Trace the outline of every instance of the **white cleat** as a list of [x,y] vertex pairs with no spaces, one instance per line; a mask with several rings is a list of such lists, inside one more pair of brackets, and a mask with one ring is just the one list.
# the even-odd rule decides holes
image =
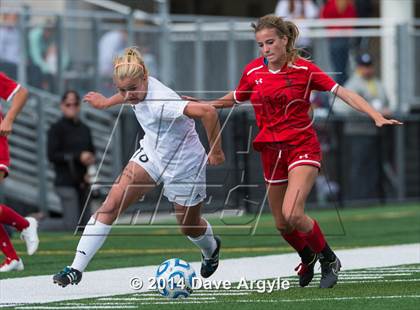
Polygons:
[[39,240],[37,232],[38,224],[36,219],[32,217],[26,217],[29,223],[29,226],[21,232],[21,239],[25,241],[28,255],[32,255],[36,252],[37,248],[38,250]]
[[21,271],[24,270],[24,267],[22,259],[12,259],[6,258],[6,259],[0,266],[0,272]]

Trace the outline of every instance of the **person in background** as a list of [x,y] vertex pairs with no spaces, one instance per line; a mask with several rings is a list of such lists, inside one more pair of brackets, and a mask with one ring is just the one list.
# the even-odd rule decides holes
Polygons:
[[305,29],[299,22],[304,19],[316,19],[319,15],[319,9],[315,3],[311,0],[279,0],[276,6],[275,11],[275,15],[286,19],[293,20],[299,27],[301,35],[296,43],[298,48],[303,48],[310,54],[312,54],[312,43],[311,39],[305,36]]
[[[338,84],[343,85],[348,77],[347,68],[350,46],[350,39],[347,37],[339,37],[335,35],[329,38],[329,44],[330,58],[333,70],[338,74],[334,77]],[[327,0],[324,6],[321,10],[321,18],[328,19],[351,18],[357,18],[357,12],[352,0]],[[331,26],[327,28],[334,34],[338,33],[344,29],[349,29],[349,27],[337,26]]]
[[98,70],[100,77],[100,89],[104,94],[109,95],[113,93],[114,89],[111,77],[114,69],[112,65],[113,59],[124,50],[127,45],[128,41],[128,34],[126,30],[112,30],[104,33],[100,38],[98,44]]
[[79,119],[80,107],[80,96],[75,90],[68,90],[63,94],[60,106],[64,116],[51,126],[48,132],[48,157],[50,161],[54,166],[56,176],[55,181],[56,191],[61,201],[63,210],[63,228],[67,230],[74,230],[78,224],[85,225],[90,216],[89,208],[85,208],[87,194],[89,193],[89,184],[87,178],[87,168],[95,164],[95,150],[92,140],[90,129]]
[[17,26],[18,19],[18,15],[15,13],[11,13],[7,14],[4,14],[2,20],[2,25],[0,28],[0,66],[5,73],[12,78],[17,79],[17,70],[20,58],[20,34],[19,30]]
[[[378,164],[378,161],[371,159],[381,157],[380,142],[377,127],[358,113],[339,100],[333,104],[333,110],[336,115],[352,118],[345,121],[343,129],[345,137],[345,153],[351,161],[351,169],[345,172],[348,177],[348,182],[343,193],[345,199],[369,199],[378,198],[380,190],[381,168]],[[373,58],[369,53],[364,53],[356,56],[356,69],[345,85],[346,88],[351,90],[366,99],[374,109],[386,116],[390,116],[389,101],[385,89],[382,83],[375,75],[375,70]]]
[[[55,76],[58,71],[58,52],[54,25],[50,20],[42,27],[34,27],[29,33],[29,45],[30,65],[38,69],[30,72],[30,75],[38,74],[40,81],[40,87],[51,92],[56,91]],[[70,62],[67,53],[62,52],[61,65],[62,69],[66,68]]]

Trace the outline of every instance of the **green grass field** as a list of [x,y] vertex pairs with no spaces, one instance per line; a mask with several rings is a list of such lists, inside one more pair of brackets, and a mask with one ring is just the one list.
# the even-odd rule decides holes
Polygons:
[[[234,291],[196,292],[187,300],[170,302],[154,293],[137,294],[46,304],[41,305],[46,309],[57,307],[61,309],[86,308],[114,309],[123,308],[155,309],[159,307],[166,307],[172,309],[220,309],[272,309],[282,307],[289,309],[387,309],[398,307],[402,309],[418,309],[420,304],[420,265],[412,265],[399,267],[406,272],[387,272],[384,268],[376,270],[364,270],[351,276],[352,271],[343,272],[343,276],[349,273],[348,279],[340,280],[340,284],[332,290],[321,290],[314,286],[305,289],[297,288],[295,277],[291,278],[292,288],[286,291],[267,293],[248,292],[238,295]],[[412,204],[357,209],[324,210],[308,212],[318,220],[333,248],[337,249],[413,243],[420,242],[420,206]],[[185,237],[181,236],[176,227],[160,224],[156,226],[115,227],[103,247],[88,267],[88,271],[115,268],[149,265],[156,265],[170,257],[179,257],[188,261],[198,261],[200,257],[198,250]],[[210,218],[216,233],[223,237],[222,258],[230,258],[284,253],[292,251],[275,231],[270,214],[263,214],[259,220],[255,230],[255,216],[230,217],[224,220]],[[35,275],[51,275],[71,263],[79,237],[68,233],[40,233],[41,244],[38,253],[31,257],[25,256],[23,243],[15,237],[13,241],[25,262],[25,272],[0,274],[2,279]],[[376,274],[369,278],[357,277],[357,274]],[[20,306],[19,309],[29,309],[29,306]],[[32,309],[42,309],[32,304]]]
[[[332,247],[338,249],[371,246],[400,244],[420,242],[420,205],[376,207],[361,209],[348,209],[313,211],[309,214],[318,220]],[[180,234],[176,226],[172,226],[173,221],[170,226],[163,228],[161,223],[155,228],[149,226],[115,227],[102,248],[88,267],[88,271],[104,269],[157,264],[169,257],[178,256],[188,261],[196,261],[200,259],[200,255],[196,247]],[[216,233],[223,237],[223,258],[264,255],[291,252],[291,248],[286,244],[276,231],[270,214],[263,214],[260,219],[255,234],[251,236],[249,228],[239,228],[240,225],[252,223],[254,217],[248,216],[227,219],[228,225],[236,225],[232,228],[218,219],[210,219]],[[66,265],[71,263],[80,235],[75,236],[70,233],[40,233],[41,242],[37,254],[31,257],[26,256],[23,242],[19,240],[17,234],[13,240],[19,253],[23,257],[25,268],[24,272],[0,274],[2,278],[20,277],[24,276],[52,274]]]

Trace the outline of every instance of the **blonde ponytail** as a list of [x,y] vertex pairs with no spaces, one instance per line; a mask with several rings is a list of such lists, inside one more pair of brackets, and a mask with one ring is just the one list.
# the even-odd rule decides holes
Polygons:
[[146,67],[142,56],[137,47],[129,47],[124,50],[122,55],[116,57],[113,62],[114,66],[114,72],[113,74],[115,79],[119,80],[123,80],[127,78],[134,79],[138,78],[142,79],[148,76],[148,72]]

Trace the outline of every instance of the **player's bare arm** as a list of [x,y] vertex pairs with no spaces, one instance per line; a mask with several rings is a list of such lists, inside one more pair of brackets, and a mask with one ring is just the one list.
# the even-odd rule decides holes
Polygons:
[[208,101],[207,103],[211,105],[217,109],[228,108],[230,108],[234,106],[236,102],[235,101],[234,97],[233,92],[229,92],[229,93],[222,97],[216,100],[212,101]]
[[403,123],[397,120],[393,119],[386,119],[381,113],[377,111],[362,97],[356,93],[350,90],[343,87],[339,86],[336,93],[339,98],[341,99],[353,108],[359,111],[367,114],[375,123],[376,127],[381,127],[385,125],[402,125]]
[[235,101],[234,97],[233,92],[229,92],[229,93],[222,97],[215,100],[207,101],[202,100],[198,98],[189,96],[182,96],[181,95],[182,99],[194,102],[204,102],[211,105],[217,109],[225,108],[229,108],[233,107],[236,102]]
[[6,136],[10,134],[12,130],[13,123],[25,104],[28,97],[28,92],[26,88],[22,87],[21,86],[18,92],[17,92],[13,98],[13,100],[10,108],[3,120],[1,121],[0,128],[0,136]]
[[221,128],[218,116],[216,109],[212,105],[194,102],[189,102],[184,110],[184,114],[189,117],[193,118],[197,118],[201,120],[206,131],[210,147],[210,150],[208,156],[208,160],[210,165],[218,165],[223,163],[225,159],[221,144]]
[[125,101],[123,96],[119,93],[116,94],[108,98],[97,92],[90,92],[84,96],[83,101],[85,101],[95,108],[100,109],[105,109],[115,105],[121,104]]

